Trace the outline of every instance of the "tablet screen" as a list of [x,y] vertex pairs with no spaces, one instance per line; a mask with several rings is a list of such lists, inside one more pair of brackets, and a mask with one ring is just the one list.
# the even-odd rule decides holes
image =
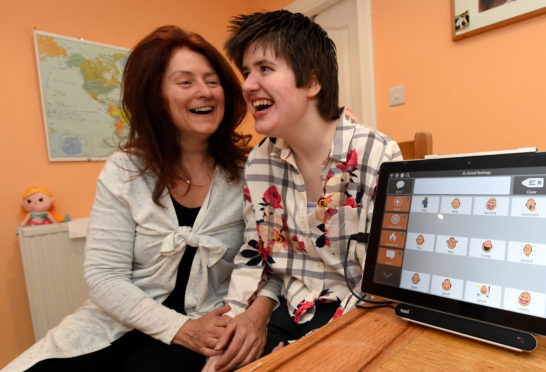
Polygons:
[[517,154],[385,163],[381,169],[363,283],[364,292],[404,302],[540,334],[546,334],[546,155],[542,153]]

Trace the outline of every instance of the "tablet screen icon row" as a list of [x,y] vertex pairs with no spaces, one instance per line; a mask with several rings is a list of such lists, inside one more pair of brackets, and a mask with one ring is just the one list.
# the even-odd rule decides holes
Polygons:
[[429,293],[438,296],[456,299],[492,307],[501,308],[516,312],[525,313],[532,315],[544,317],[546,314],[546,294],[528,289],[506,288],[490,283],[482,283],[471,281],[467,281],[456,278],[433,275],[427,273],[402,270],[400,283],[400,287],[415,291]]

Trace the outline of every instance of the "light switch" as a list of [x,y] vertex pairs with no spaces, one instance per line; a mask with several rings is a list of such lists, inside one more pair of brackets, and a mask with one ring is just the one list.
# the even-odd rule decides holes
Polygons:
[[401,105],[405,103],[405,87],[403,86],[397,86],[399,87],[394,87],[389,89],[390,105],[391,106]]

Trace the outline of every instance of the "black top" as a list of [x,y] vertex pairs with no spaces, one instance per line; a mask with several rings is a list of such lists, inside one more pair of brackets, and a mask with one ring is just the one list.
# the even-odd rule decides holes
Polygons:
[[[179,265],[175,287],[172,292],[162,304],[181,313],[186,314],[184,309],[185,303],[185,293],[190,272],[193,261],[197,248],[191,246],[187,246]],[[201,207],[193,208],[189,208],[180,204],[171,196],[178,220],[180,226],[187,226],[192,227]]]

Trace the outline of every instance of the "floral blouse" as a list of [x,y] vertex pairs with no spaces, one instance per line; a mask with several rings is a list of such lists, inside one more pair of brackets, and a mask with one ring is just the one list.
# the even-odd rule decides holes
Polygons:
[[[338,122],[328,161],[322,172],[322,193],[319,200],[307,201],[304,180],[298,170],[292,151],[282,139],[266,138],[251,152],[245,168],[245,243],[234,260],[236,265],[225,302],[231,305],[231,316],[241,313],[257,295],[268,296],[276,301],[280,295],[286,298],[290,314],[296,324],[311,320],[314,314],[314,304],[318,301],[340,301],[341,305],[334,318],[353,307],[356,302],[347,287],[343,267],[349,236],[358,232],[368,231],[373,210],[373,196],[380,164],[385,161],[400,160],[401,156],[397,143],[377,131],[359,124],[346,108]],[[355,289],[359,290],[365,255],[364,244],[351,244],[347,268],[347,279]],[[308,202],[316,204],[308,213]]]

